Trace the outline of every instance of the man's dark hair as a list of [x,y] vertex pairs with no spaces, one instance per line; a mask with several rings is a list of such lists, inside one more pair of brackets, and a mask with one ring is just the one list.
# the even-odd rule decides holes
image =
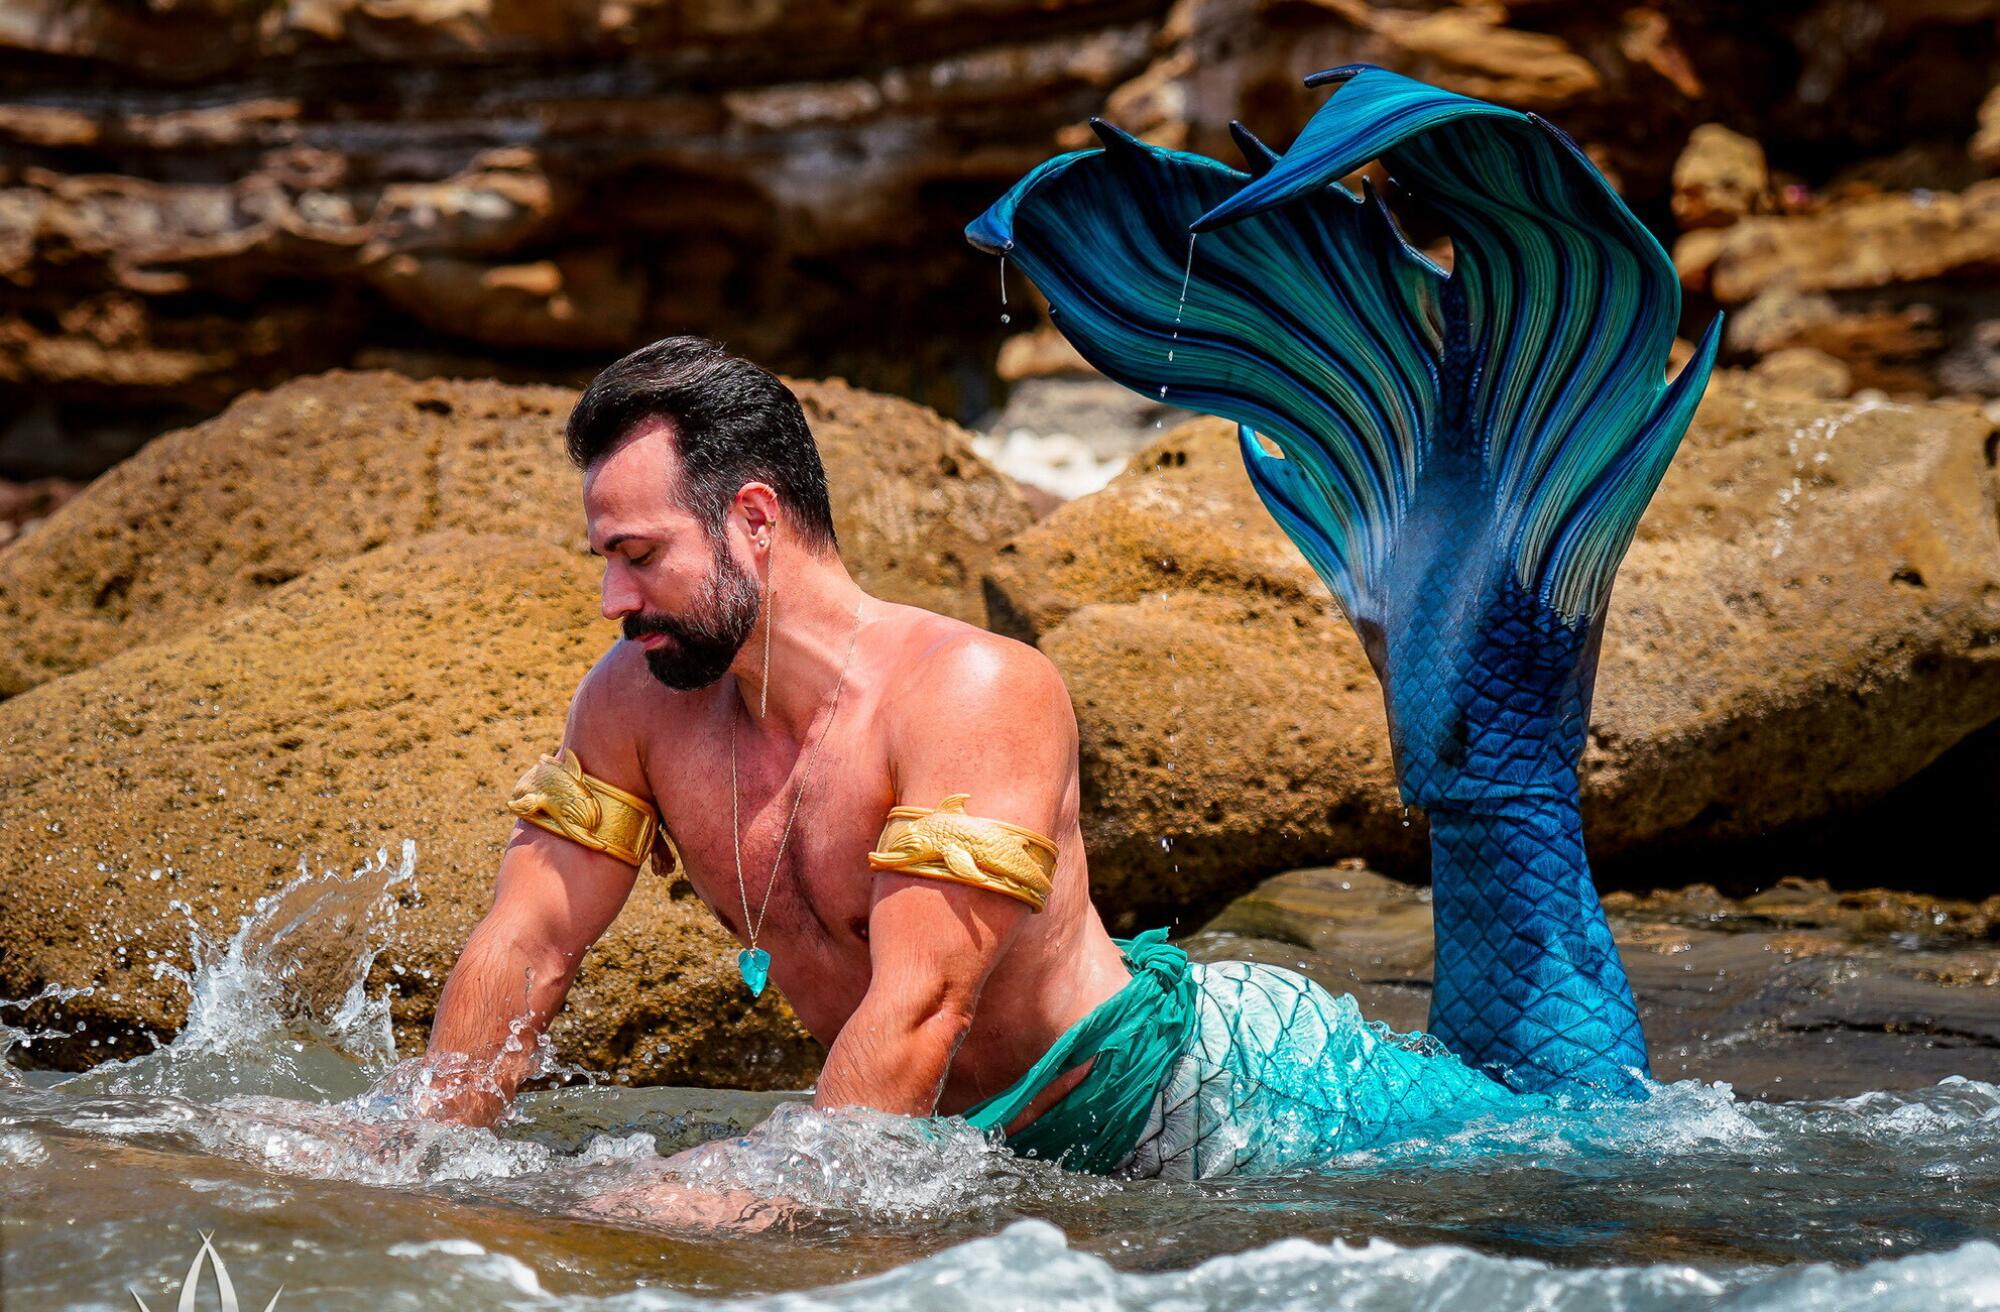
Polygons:
[[641,347],[600,372],[587,388],[566,421],[566,444],[569,457],[584,470],[606,456],[645,419],[659,418],[670,422],[683,470],[685,503],[713,537],[718,537],[736,493],[748,481],[769,483],[784,507],[794,533],[816,549],[837,547],[824,469],[802,409],[793,393],[776,376],[698,336],[675,336]]

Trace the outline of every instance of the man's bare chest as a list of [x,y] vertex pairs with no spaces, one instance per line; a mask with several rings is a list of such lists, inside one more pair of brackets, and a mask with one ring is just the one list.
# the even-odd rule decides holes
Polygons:
[[739,750],[734,785],[726,740],[722,746],[685,744],[672,760],[647,766],[662,825],[678,852],[686,879],[727,929],[745,942],[754,926],[761,945],[780,940],[865,942],[871,880],[867,859],[894,799],[887,761],[866,743],[828,744],[808,771],[810,753],[758,756]]

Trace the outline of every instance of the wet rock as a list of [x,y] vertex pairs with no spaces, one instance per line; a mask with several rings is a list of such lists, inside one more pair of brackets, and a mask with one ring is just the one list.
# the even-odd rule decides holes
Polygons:
[[[16,872],[12,912],[0,926],[0,996],[24,997],[48,981],[101,987],[64,1005],[66,1021],[85,1028],[62,1044],[37,1044],[38,1060],[75,1068],[107,1055],[147,1050],[141,1033],[174,1030],[186,1004],[179,986],[148,968],[155,959],[187,966],[187,926],[169,903],[184,902],[212,940],[224,941],[254,901],[309,867],[347,869],[377,849],[417,840],[417,896],[398,910],[391,946],[376,960],[368,991],[390,990],[400,1052],[421,1051],[441,985],[467,935],[491,903],[493,874],[512,823],[503,802],[523,764],[558,740],[570,690],[607,643],[587,558],[529,537],[437,531],[322,566],[264,599],[174,639],[149,644],[0,704],[0,867]],[[735,975],[733,946],[703,906],[647,872],[617,921],[590,954],[551,1036],[566,1058],[634,1080],[792,1088],[808,1079],[819,1052],[782,1005],[751,1005]]]
[[[1886,793],[2000,712],[2000,526],[1987,420],[1970,406],[1810,400],[1719,374],[1639,530],[1613,592],[1585,761],[1585,819],[1593,857],[1708,847],[1839,812]],[[1242,470],[1231,425],[1208,419],[1167,433],[1102,493],[1070,503],[998,553],[987,583],[992,625],[1039,644],[1067,675],[1082,730],[1084,821],[1099,899],[1126,926],[1201,914],[1258,874],[1360,851],[1400,872],[1424,868],[1423,826],[1403,824],[1376,677],[1328,594],[1258,501]]]
[[[320,565],[438,529],[510,534],[584,551],[577,474],[561,451],[561,428],[576,394],[560,389],[336,371],[245,397],[213,421],[166,436],[95,482],[38,528],[33,546],[0,553],[0,619],[14,639],[0,652],[0,696],[89,665],[127,647],[193,630]],[[967,618],[980,617],[979,576],[998,545],[1033,519],[1019,491],[971,450],[970,435],[913,403],[869,394],[839,382],[794,381],[828,468],[845,557],[861,583],[884,596]]]
[[[1876,889],[1834,893],[1824,882],[1791,880],[1749,899],[1730,899],[1703,885],[1643,895],[1612,893],[1604,900],[1646,1024],[1656,1079],[1727,1080],[1741,1096],[1772,1099],[1843,1097],[1875,1090],[1925,1087],[1951,1074],[1990,1079],[2000,1068],[2000,896],[1975,904]],[[1250,959],[1301,970],[1336,993],[1354,993],[1364,1015],[1403,1030],[1424,1028],[1428,1013],[1433,965],[1428,891],[1388,879],[1355,860],[1334,867],[1292,871],[1269,879],[1232,903],[1184,945],[1197,960]]]

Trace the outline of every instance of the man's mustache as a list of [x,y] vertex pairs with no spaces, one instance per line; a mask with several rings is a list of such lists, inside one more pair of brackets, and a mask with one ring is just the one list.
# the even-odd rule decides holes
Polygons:
[[666,614],[637,613],[625,616],[622,622],[623,637],[629,640],[635,640],[643,636],[658,634],[677,638],[683,637],[684,627]]

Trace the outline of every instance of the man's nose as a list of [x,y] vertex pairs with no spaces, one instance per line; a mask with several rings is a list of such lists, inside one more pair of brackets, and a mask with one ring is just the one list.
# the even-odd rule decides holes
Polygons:
[[642,609],[641,601],[636,590],[623,576],[624,572],[615,565],[606,565],[601,588],[601,612],[608,620],[619,620]]

